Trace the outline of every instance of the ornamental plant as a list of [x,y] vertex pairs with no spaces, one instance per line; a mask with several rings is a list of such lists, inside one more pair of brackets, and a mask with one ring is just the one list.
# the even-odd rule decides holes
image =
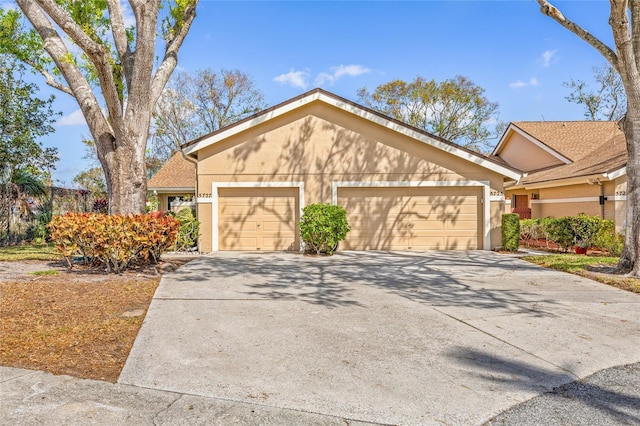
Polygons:
[[155,263],[159,261],[161,253],[174,245],[178,234],[179,222],[173,217],[154,218],[148,215],[128,215],[124,216],[89,213],[68,213],[63,216],[55,216],[50,223],[51,239],[55,246],[64,256],[69,266],[73,266],[74,257],[79,257],[85,264],[92,263],[104,266],[107,272],[120,273],[133,264],[137,262],[149,261]]
[[343,241],[350,230],[346,216],[346,211],[342,207],[330,204],[317,203],[308,205],[304,208],[300,223],[301,238],[304,243],[306,251],[318,254],[323,254],[332,255],[337,248],[339,241]]

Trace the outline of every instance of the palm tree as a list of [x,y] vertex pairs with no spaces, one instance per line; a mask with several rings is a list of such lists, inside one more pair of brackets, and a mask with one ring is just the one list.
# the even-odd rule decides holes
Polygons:
[[5,174],[5,181],[2,185],[2,194],[6,225],[6,239],[8,243],[11,239],[11,224],[17,221],[16,216],[20,218],[28,218],[32,213],[32,202],[33,198],[40,198],[46,196],[47,192],[46,187],[40,178],[27,169],[22,168],[18,168],[10,172]]

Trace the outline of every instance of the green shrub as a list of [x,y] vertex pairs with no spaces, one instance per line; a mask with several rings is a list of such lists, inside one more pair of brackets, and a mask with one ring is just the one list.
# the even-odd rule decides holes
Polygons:
[[181,209],[174,217],[179,221],[180,225],[174,249],[176,251],[185,251],[194,247],[196,247],[199,233],[200,222],[196,220],[194,212],[192,208],[186,207]]
[[514,214],[502,214],[502,249],[509,251],[517,251],[519,246],[520,234],[520,222],[518,214],[512,213]]
[[574,232],[572,228],[572,217],[562,217],[560,218],[551,218],[547,220],[546,227],[548,238],[565,251],[574,246],[576,240]]
[[301,238],[305,245],[305,250],[319,254],[333,254],[339,242],[345,238],[350,229],[346,217],[346,212],[342,207],[329,204],[316,203],[309,205],[304,208],[300,223]]
[[583,213],[581,213],[576,216],[570,218],[569,222],[575,239],[574,244],[587,248],[592,246],[601,226],[602,220],[599,216],[589,216]]
[[608,251],[611,255],[618,256],[621,254],[624,246],[624,235],[615,232],[615,223],[613,220],[601,220],[600,228],[593,241],[594,246]]

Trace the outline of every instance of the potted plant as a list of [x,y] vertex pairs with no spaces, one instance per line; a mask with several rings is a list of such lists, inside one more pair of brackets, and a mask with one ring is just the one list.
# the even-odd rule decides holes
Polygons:
[[575,245],[574,248],[576,254],[586,254],[589,247],[590,247],[590,243],[587,241],[581,240],[577,240]]

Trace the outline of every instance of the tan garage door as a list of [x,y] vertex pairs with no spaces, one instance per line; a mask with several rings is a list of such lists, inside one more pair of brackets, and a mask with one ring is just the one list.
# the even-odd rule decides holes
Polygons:
[[299,247],[296,229],[298,206],[298,188],[230,188],[219,190],[219,250],[294,250]]
[[390,250],[476,249],[481,247],[479,236],[480,189],[468,187],[444,187],[442,188],[339,188],[338,193],[338,204],[346,209],[349,223],[352,229],[341,247],[346,249],[361,250],[373,249]]

